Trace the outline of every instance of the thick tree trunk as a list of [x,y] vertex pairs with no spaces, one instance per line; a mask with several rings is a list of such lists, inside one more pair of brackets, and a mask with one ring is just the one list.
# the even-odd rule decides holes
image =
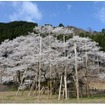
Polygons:
[[[23,83],[25,79],[26,71],[27,70],[25,70],[21,78],[19,79],[21,80],[20,84],[18,88],[18,90],[16,94],[17,97],[18,94],[20,89],[19,88]],[[22,91],[24,91],[23,89]],[[21,75],[21,74],[20,73],[20,75]],[[22,93],[23,95],[23,92]]]
[[62,75],[61,77],[59,90],[59,94],[58,99],[59,101],[61,97],[61,93],[62,83]]

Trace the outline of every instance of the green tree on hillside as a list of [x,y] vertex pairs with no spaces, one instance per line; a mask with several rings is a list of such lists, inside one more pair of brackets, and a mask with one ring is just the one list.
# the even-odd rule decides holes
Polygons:
[[12,21],[14,22],[6,23],[0,23],[0,43],[6,39],[10,39],[10,40],[22,35],[23,35],[23,36],[28,34],[28,32],[32,32],[34,27],[39,25],[36,23],[29,22],[23,21]]

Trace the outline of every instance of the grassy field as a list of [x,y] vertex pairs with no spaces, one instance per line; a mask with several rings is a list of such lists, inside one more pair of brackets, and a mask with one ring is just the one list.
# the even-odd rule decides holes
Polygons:
[[62,100],[57,100],[57,96],[52,96],[52,99],[48,99],[50,98],[46,95],[42,95],[40,98],[40,100],[38,100],[38,96],[30,96],[26,95],[28,94],[28,91],[25,91],[23,95],[19,94],[18,96],[14,95],[16,94],[16,91],[9,91],[5,92],[0,92],[0,103],[105,103],[105,96],[96,97],[84,98],[80,98],[79,102],[76,98],[71,98],[67,100],[61,99]]

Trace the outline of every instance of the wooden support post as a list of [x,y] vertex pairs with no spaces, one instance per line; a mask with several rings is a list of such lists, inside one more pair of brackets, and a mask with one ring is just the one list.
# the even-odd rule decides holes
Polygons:
[[50,63],[50,100],[52,96],[52,78],[51,73],[52,75],[52,68]]
[[44,85],[40,91],[40,94],[43,92],[44,88]]
[[41,83],[40,85],[41,77],[41,69],[40,71],[41,64],[39,62],[39,79],[38,83],[39,81],[38,86],[38,101],[40,98],[40,91],[41,85],[40,87]]
[[75,69],[76,81],[76,87],[77,93],[76,91],[77,95],[77,99],[79,100],[79,88],[78,77],[77,64],[77,52],[76,47],[76,43],[74,43],[74,47],[75,57]]
[[61,77],[59,90],[59,94],[58,99],[59,101],[61,97],[61,93],[62,83],[62,75]]
[[35,81],[34,82],[33,80],[32,85],[30,88],[30,92],[29,90],[28,96],[30,96],[33,90],[35,85]]
[[88,60],[87,51],[87,47],[85,43],[86,54],[85,52],[86,60],[86,65],[85,63],[86,67],[86,94],[88,98],[89,96],[89,85],[88,72]]
[[19,92],[19,87],[18,90],[16,94],[16,96],[17,96]]
[[65,98],[67,101],[67,84],[66,77],[64,75],[64,79],[65,83],[64,81],[65,89]]
[[40,98],[40,94],[41,82],[40,84],[41,80],[41,69],[40,71],[41,67],[41,55],[42,43],[42,39],[40,35],[40,49],[39,56],[40,54],[39,61],[39,79],[38,83],[39,81],[38,86],[38,101]]
[[66,78],[67,80],[66,73],[66,68],[65,66],[65,71],[64,80],[65,92],[65,98],[67,101],[67,82]]
[[36,76],[36,85],[35,88],[36,86],[35,91],[33,94],[35,93],[35,95],[37,95],[38,87],[38,75],[39,65],[39,61],[38,63],[37,67],[38,65]]
[[[65,66],[64,70],[65,74],[64,75],[64,81],[65,93],[65,98],[67,101],[67,77],[66,66]],[[63,48],[64,52],[64,57],[66,57],[65,50],[65,41],[66,43],[65,35],[63,35],[63,37],[64,49]]]
[[51,52],[50,40],[50,32],[49,34],[49,60],[50,66],[49,64],[50,72],[50,90],[49,88],[50,92],[50,100],[52,96],[52,68],[51,61],[51,57],[50,50]]

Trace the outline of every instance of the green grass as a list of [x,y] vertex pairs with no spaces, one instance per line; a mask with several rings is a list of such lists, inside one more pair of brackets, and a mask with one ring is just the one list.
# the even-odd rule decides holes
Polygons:
[[76,98],[70,98],[67,100],[63,99],[59,100],[57,98],[58,96],[57,95],[53,95],[51,99],[46,95],[41,95],[40,100],[38,100],[38,96],[31,96],[33,95],[29,96],[28,95],[28,91],[25,91],[23,95],[21,95],[21,91],[18,95],[19,96],[14,95],[16,94],[16,91],[8,91],[4,92],[0,92],[0,103],[105,103],[105,95],[101,96],[98,96],[86,98],[80,98],[79,102]]

